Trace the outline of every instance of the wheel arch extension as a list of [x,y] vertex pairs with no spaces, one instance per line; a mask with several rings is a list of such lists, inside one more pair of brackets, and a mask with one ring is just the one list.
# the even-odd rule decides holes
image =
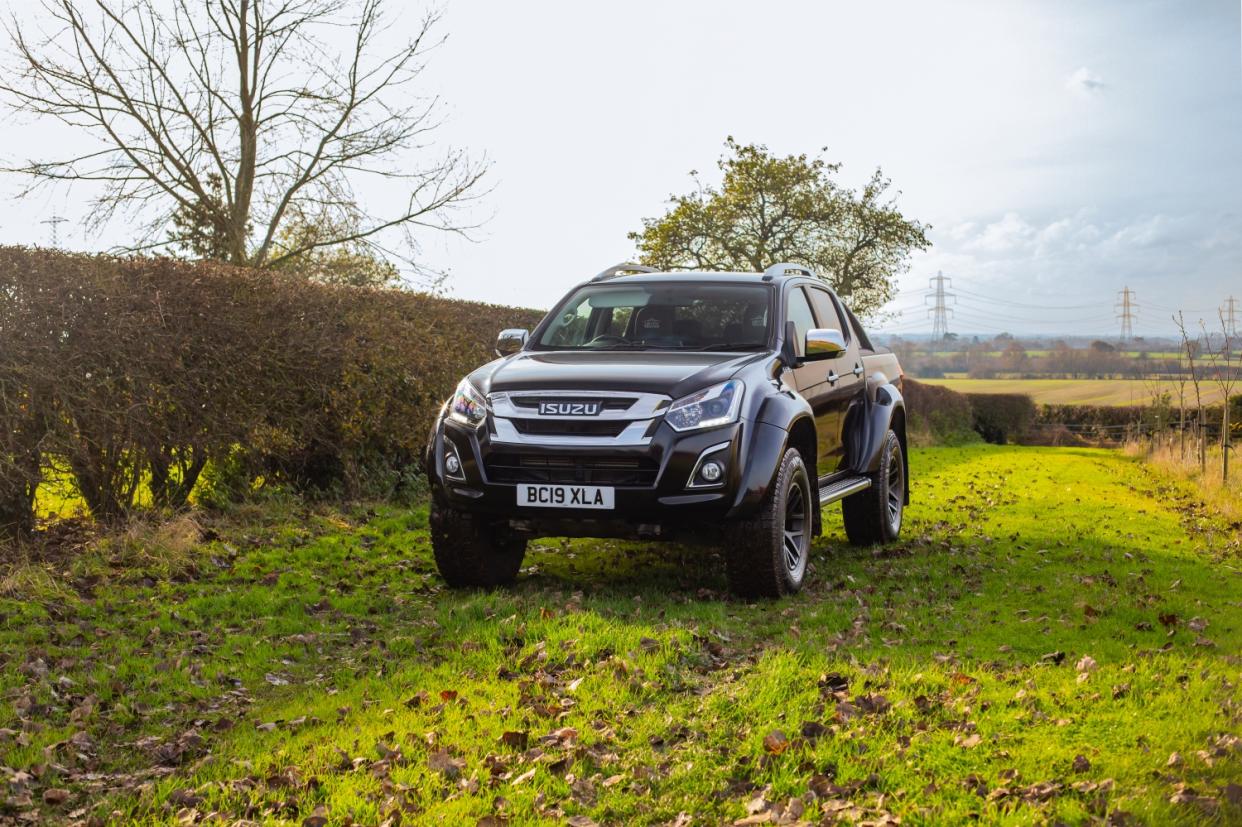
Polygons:
[[896,386],[890,383],[875,388],[874,399],[867,404],[867,414],[860,434],[861,438],[859,470],[872,474],[879,469],[885,436],[890,429],[895,432],[900,443],[904,460],[903,465],[905,488],[904,502],[909,505],[910,495],[909,460],[907,429],[907,414],[903,397]]

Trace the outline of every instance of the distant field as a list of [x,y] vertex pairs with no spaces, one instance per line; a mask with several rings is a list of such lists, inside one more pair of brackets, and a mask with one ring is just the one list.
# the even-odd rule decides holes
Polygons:
[[[1172,382],[1114,379],[1094,380],[1037,379],[918,379],[927,384],[944,386],[963,393],[1023,393],[1029,395],[1039,404],[1139,405],[1148,403],[1153,395],[1161,391],[1169,393],[1176,403],[1178,386]],[[1222,396],[1217,388],[1203,385],[1202,389],[1205,403],[1212,404],[1220,402]],[[1193,391],[1188,383],[1186,389],[1188,400],[1192,398]]]
[[[1176,351],[1121,351],[1118,355],[1122,357],[1134,359],[1144,354],[1148,359],[1170,360],[1177,360],[1183,355]],[[1052,355],[1052,350],[1025,350],[1026,355],[1031,358],[1040,358]],[[937,357],[946,358],[962,355],[962,351],[933,351],[930,355]],[[1003,353],[998,350],[992,350],[977,355],[993,357],[1000,357]]]

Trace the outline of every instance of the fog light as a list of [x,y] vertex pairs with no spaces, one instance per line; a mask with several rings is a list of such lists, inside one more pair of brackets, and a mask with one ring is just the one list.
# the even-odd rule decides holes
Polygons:
[[723,472],[723,468],[720,463],[713,461],[709,461],[704,463],[700,470],[700,475],[705,482],[714,483],[721,479]]
[[444,466],[446,474],[449,478],[464,481],[465,477],[461,461],[457,451],[456,446],[446,440],[445,443]]

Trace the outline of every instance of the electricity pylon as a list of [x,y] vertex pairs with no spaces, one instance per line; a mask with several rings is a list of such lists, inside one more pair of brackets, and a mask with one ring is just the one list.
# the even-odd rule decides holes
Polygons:
[[1117,317],[1121,323],[1121,339],[1123,343],[1133,340],[1133,321],[1138,307],[1134,299],[1134,293],[1127,285],[1119,294],[1119,299],[1115,307],[1117,311]]
[[932,339],[937,340],[943,340],[948,334],[948,317],[952,312],[952,308],[946,307],[946,299],[955,299],[955,294],[947,293],[945,289],[946,281],[951,288],[951,278],[943,276],[942,271],[938,271],[937,275],[929,279],[929,286],[933,291],[931,295],[924,299],[933,298],[935,303],[928,311],[932,315],[933,323]]
[[51,225],[51,246],[54,250],[59,248],[59,241],[58,228],[60,224],[68,220],[61,216],[55,214],[50,218],[42,221],[39,223]]

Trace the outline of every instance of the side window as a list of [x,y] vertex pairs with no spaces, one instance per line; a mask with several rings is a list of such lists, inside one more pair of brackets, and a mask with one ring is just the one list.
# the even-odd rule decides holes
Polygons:
[[592,309],[589,302],[583,300],[575,307],[566,309],[554,322],[546,338],[547,344],[555,346],[571,346],[581,341],[585,335],[591,317]]
[[789,292],[787,304],[787,321],[794,322],[797,330],[797,339],[795,343],[796,353],[800,356],[804,356],[805,341],[807,332],[815,327],[815,321],[809,304],[802,288],[796,287]]
[[845,311],[851,322],[854,329],[857,333],[860,347],[863,351],[873,352],[874,348],[865,330],[851,310],[847,307]]
[[841,333],[847,342],[851,339],[848,325],[844,324],[831,295],[825,290],[813,288],[809,290],[811,299],[820,328],[836,330]]

